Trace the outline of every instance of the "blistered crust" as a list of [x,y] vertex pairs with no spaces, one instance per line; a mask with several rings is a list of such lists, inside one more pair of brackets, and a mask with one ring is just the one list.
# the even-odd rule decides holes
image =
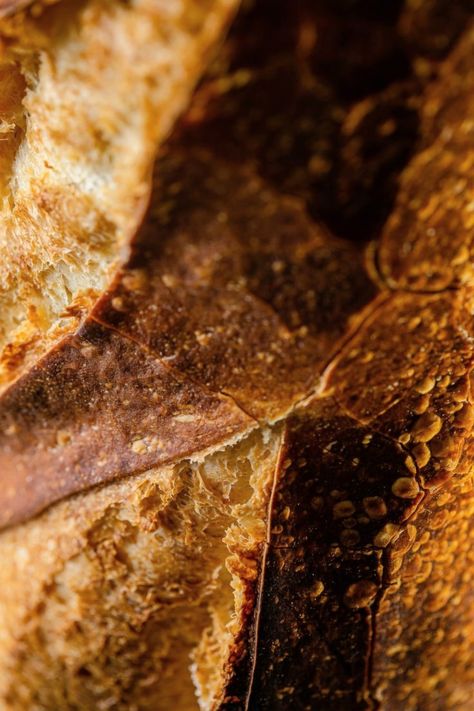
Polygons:
[[379,260],[381,272],[391,287],[404,289],[437,291],[455,286],[472,284],[473,279],[474,189],[473,178],[474,152],[474,130],[472,118],[474,111],[474,72],[472,59],[474,52],[474,29],[470,28],[466,33],[444,66],[438,81],[428,89],[423,105],[421,131],[423,138],[422,148],[403,173],[396,205],[380,241]]
[[[85,708],[98,700],[89,690],[97,683],[114,692],[100,703],[176,704],[195,709],[188,665],[203,709],[283,709],[468,711],[472,697],[472,577],[467,561],[472,547],[473,301],[471,278],[452,261],[449,245],[425,232],[419,212],[405,201],[427,194],[419,163],[424,151],[434,150],[448,185],[458,178],[460,154],[469,152],[469,132],[458,131],[455,155],[443,165],[439,139],[444,127],[464,124],[471,109],[461,74],[470,67],[471,39],[464,39],[422,99],[414,96],[419,78],[400,81],[342,111],[346,90],[313,78],[312,14],[277,32],[278,62],[269,64],[265,42],[231,38],[223,51],[224,67],[216,66],[158,161],[150,213],[126,264],[81,331],[8,394],[5,435],[10,473],[16,498],[17,522],[72,492],[164,462],[176,463],[167,483],[172,507],[163,506],[160,487],[149,473],[66,499],[28,523],[3,532],[19,555],[6,555],[6,562],[41,585],[34,610],[26,610],[13,645],[8,693],[19,706],[40,688],[44,705],[61,704],[67,694]],[[128,537],[141,539],[140,565],[161,559],[178,538],[180,556],[207,575],[209,540],[213,555],[229,551],[219,518],[229,513],[229,490],[224,487],[241,465],[241,451],[253,438],[262,438],[264,456],[253,460],[251,475],[258,500],[236,515],[245,524],[253,511],[259,515],[257,543],[226,568],[240,579],[236,607],[213,608],[213,623],[207,627],[195,597],[157,637],[141,626],[144,617],[160,614],[161,596],[180,590],[130,564]],[[365,269],[359,247],[331,235],[319,219],[326,200],[317,194],[326,177],[341,190],[323,218],[333,227],[350,225],[333,217],[341,205],[354,220],[354,240],[370,235],[392,205],[400,164],[408,159],[419,127],[418,150],[401,177],[401,193],[380,242],[367,251]],[[56,516],[85,528],[85,539],[70,538],[81,554],[76,568],[62,548],[54,564],[69,571],[52,590],[30,551],[49,557],[49,542],[41,539]],[[194,533],[176,536],[176,523],[212,481],[212,509],[202,506],[198,526],[204,553],[200,558]],[[179,636],[178,687],[159,676],[159,643]],[[220,572],[205,582],[220,601],[229,601],[230,582],[219,558]],[[90,621],[106,640],[97,664],[96,651],[81,646]],[[451,192],[436,184],[440,224],[448,229]],[[51,479],[32,478],[22,457],[25,449],[38,465],[48,462]],[[386,202],[376,220],[368,220],[363,201],[374,192]],[[71,590],[81,612],[70,627],[54,626],[72,609]],[[107,511],[89,526],[82,509],[98,503]],[[6,594],[5,615],[23,605],[24,595]],[[457,223],[453,250],[468,244],[469,232]],[[120,508],[131,497],[137,482],[138,515]],[[62,650],[49,661],[45,633]],[[281,107],[279,76],[293,99]],[[311,121],[311,107],[324,107],[324,122]],[[19,548],[23,530],[41,543]],[[243,111],[239,103],[250,98],[258,111]],[[366,3],[368,25],[373,25],[374,3]],[[391,176],[386,185],[376,185],[386,166]],[[122,588],[132,593],[135,606],[120,598]],[[364,58],[377,76],[378,58]],[[58,464],[69,466],[67,478],[60,479]],[[187,456],[204,461],[200,467],[181,459]],[[31,499],[23,496],[19,485],[31,487]],[[377,294],[367,270],[381,287]],[[395,153],[383,155],[389,142]]]
[[[346,346],[327,381],[327,397],[318,398],[288,420],[284,453],[273,505],[269,551],[265,563],[259,611],[254,635],[257,640],[253,674],[244,695],[249,708],[305,708],[311,705],[331,709],[416,708],[422,699],[427,708],[466,708],[473,689],[469,646],[472,635],[472,575],[464,560],[472,542],[472,484],[470,469],[474,415],[470,378],[474,365],[471,318],[472,295],[450,293],[437,297],[397,295],[385,301]],[[440,323],[436,334],[428,335],[441,316],[453,326]],[[449,674],[440,659],[445,654],[449,661]],[[439,707],[436,702],[435,687],[442,696]]]

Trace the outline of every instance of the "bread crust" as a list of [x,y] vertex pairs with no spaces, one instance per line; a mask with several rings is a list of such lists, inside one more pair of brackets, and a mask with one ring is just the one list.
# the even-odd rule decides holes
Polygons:
[[[0,614],[5,619],[0,690],[9,711],[115,704],[117,708],[195,708],[186,667],[193,647],[192,673],[201,709],[285,709],[469,711],[472,699],[473,580],[468,561],[472,536],[473,290],[461,248],[470,250],[468,202],[450,187],[472,151],[470,79],[473,34],[469,29],[421,101],[420,144],[400,178],[400,193],[380,239],[363,251],[354,243],[333,237],[310,210],[326,163],[342,133],[360,147],[368,134],[362,117],[406,95],[411,103],[412,79],[356,105],[345,117],[331,86],[311,81],[311,48],[302,39],[300,20],[290,13],[289,34],[282,32],[276,66],[262,47],[230,40],[180,125],[159,155],[149,213],[133,245],[131,256],[78,332],[10,387],[0,402],[3,421],[0,462],[14,493],[2,508],[5,590],[0,599]],[[326,122],[291,124],[307,99],[332,99]],[[452,247],[425,230],[427,206],[434,200],[437,224],[450,230],[453,193],[457,220]],[[292,101],[275,111],[279,74],[306,78],[293,87]],[[423,155],[443,179],[426,189]],[[172,550],[173,576],[161,578],[160,559]],[[242,97],[251,96],[256,113],[240,117]],[[347,149],[347,164],[362,166],[364,153]],[[177,635],[180,659],[163,649]],[[176,696],[169,669],[189,696]],[[302,149],[293,163],[287,135]],[[189,589],[183,599],[176,581],[189,578]],[[177,611],[172,626],[161,625],[171,608]],[[20,595],[30,575],[34,592]],[[333,184],[347,184],[344,172],[335,175]],[[367,170],[377,174],[378,153]],[[274,87],[261,101],[258,88]],[[161,604],[169,593],[176,608]],[[245,485],[235,486],[236,471]]]
[[[454,287],[468,286],[472,281],[473,248],[469,182],[472,171],[473,153],[473,129],[468,118],[474,111],[474,71],[471,60],[474,50],[474,29],[469,29],[442,68],[439,79],[427,92],[421,111],[421,127],[422,143],[420,151],[403,175],[396,209],[388,221],[380,242],[379,253],[380,267],[385,279],[393,287],[416,291],[423,290],[434,292]],[[410,197],[416,188],[418,196],[416,204],[410,203]],[[402,238],[405,246],[403,255],[400,246]],[[461,152],[465,152],[464,160],[460,160]]]
[[4,390],[65,337],[77,330],[129,254],[129,245],[140,223],[149,198],[151,172],[158,145],[166,138],[177,116],[183,109],[237,5],[237,0],[179,0],[167,5],[155,0],[134,0],[130,3],[90,0],[86,3],[70,2],[37,3],[0,17],[0,89],[1,169],[0,258],[4,266],[0,275],[0,389]]
[[[468,165],[472,154],[470,68],[473,62],[472,30],[467,30],[422,103],[422,144],[402,175],[399,197],[378,245],[367,252],[375,256],[382,290],[366,311],[367,318],[328,368],[323,392],[288,419],[285,445],[268,527],[272,533],[262,567],[259,602],[248,638],[253,656],[237,670],[221,709],[375,709],[468,709],[472,702],[473,579],[466,563],[473,537],[472,443],[473,405],[471,386],[474,361],[472,334],[472,283],[469,266],[470,230],[466,225],[466,173],[461,192],[451,190],[452,183],[460,180],[458,165]],[[428,203],[434,210],[425,215]]]
[[[156,186],[149,218],[135,243],[133,256],[77,335],[71,337],[14,385],[0,401],[1,432],[0,465],[7,487],[0,522],[4,526],[24,520],[62,497],[112,479],[208,450],[247,432],[259,423],[278,420],[318,385],[323,368],[347,330],[356,326],[352,317],[375,290],[370,280],[364,275],[358,251],[310,223],[300,202],[276,195],[248,168],[230,170],[212,154],[189,148],[164,154],[156,167]],[[41,478],[30,475],[41,470]]]
[[[472,692],[472,573],[464,564],[472,543],[473,500],[471,474],[473,404],[470,383],[474,362],[471,319],[472,291],[429,296],[397,293],[385,300],[342,351],[327,382],[327,392],[291,417],[286,426],[286,443],[270,521],[271,536],[262,574],[251,675],[248,668],[229,690],[228,700],[221,708],[285,709],[291,704],[297,708],[358,709],[385,708],[468,709]],[[429,344],[425,358],[416,362],[416,355]],[[405,384],[392,390],[391,383]]]

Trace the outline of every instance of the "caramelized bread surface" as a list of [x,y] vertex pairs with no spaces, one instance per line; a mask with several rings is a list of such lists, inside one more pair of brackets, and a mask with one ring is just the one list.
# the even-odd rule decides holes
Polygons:
[[[123,137],[114,133],[105,184],[117,214],[128,214],[136,234],[123,259],[112,240],[108,273],[74,324],[24,360],[0,399],[0,466],[1,478],[0,706],[8,710],[108,709],[300,710],[469,711],[473,700],[472,461],[473,402],[471,388],[474,353],[472,257],[473,37],[468,3],[455,3],[439,28],[444,3],[301,2],[260,2],[243,10],[184,115],[160,151],[154,168],[150,204],[141,222],[121,178],[124,161],[134,161],[116,149]],[[24,42],[39,43],[51,16],[71,19],[65,0],[41,13],[19,14],[6,2],[3,34],[10,58]],[[5,110],[12,125],[1,158],[8,167],[30,126],[16,106],[28,88],[23,70],[29,50],[0,76],[10,88]],[[140,18],[139,4],[99,3],[99,18]],[[130,71],[131,96],[116,96],[117,108],[136,101],[144,79]],[[352,76],[338,56],[342,36],[346,44]],[[98,167],[86,151],[83,157],[91,176]],[[8,219],[10,178],[2,183]],[[360,39],[368,34],[379,39],[366,49]],[[147,142],[142,167],[154,152]],[[82,3],[74,23],[93,3]],[[98,186],[97,208],[107,204]]]

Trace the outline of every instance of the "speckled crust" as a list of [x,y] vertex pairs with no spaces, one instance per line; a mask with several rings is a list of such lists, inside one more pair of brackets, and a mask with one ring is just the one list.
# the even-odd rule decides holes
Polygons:
[[474,366],[472,335],[472,294],[450,292],[439,296],[394,295],[383,300],[356,336],[345,347],[327,380],[327,393],[296,413],[287,423],[286,444],[272,509],[270,546],[264,563],[260,604],[253,633],[256,650],[250,684],[240,698],[235,684],[223,708],[300,709],[467,709],[472,698],[472,568],[466,560],[472,547],[472,431],[474,412],[469,379]]
[[474,51],[474,27],[466,34],[442,70],[440,78],[429,90],[423,103],[421,133],[423,137],[423,148],[409,165],[401,179],[401,186],[395,209],[388,222],[380,243],[379,254],[380,270],[390,286],[414,290],[438,291],[453,286],[471,283],[473,275],[474,193],[473,167],[474,163],[474,129],[472,119],[474,108],[474,71],[472,59]]
[[[309,220],[301,201],[277,194],[248,166],[239,166],[220,161],[217,155],[195,147],[181,150],[174,146],[158,161],[157,172],[164,189],[156,191],[153,203],[157,206],[139,239],[129,267],[120,278],[114,298],[99,305],[93,316],[142,343],[174,367],[212,390],[230,395],[244,410],[257,419],[275,420],[319,384],[320,375],[340,340],[360,320],[359,312],[374,294],[375,288],[364,272],[362,258],[353,246],[330,235],[321,225]],[[138,278],[142,285],[135,290],[128,285]]]
[[165,153],[156,168],[157,183],[149,218],[137,240],[130,264],[117,278],[114,288],[99,302],[89,323],[10,389],[0,402],[1,431],[0,466],[7,486],[0,521],[4,525],[27,517],[68,493],[216,446],[263,421],[279,419],[319,384],[320,376],[342,336],[357,324],[362,306],[371,299],[375,288],[364,272],[361,257],[352,246],[335,239],[309,221],[300,202],[276,195],[248,168],[230,168],[211,154],[188,150]]
[[[238,24],[187,114],[159,156],[149,214],[133,245],[131,256],[82,328],[9,390],[0,403],[0,466],[8,485],[3,488],[0,590],[0,698],[7,711],[49,711],[96,708],[196,710],[193,680],[202,710],[312,711],[471,711],[473,693],[472,473],[474,410],[471,387],[474,361],[474,295],[470,275],[451,254],[470,248],[469,223],[462,219],[451,230],[450,202],[469,148],[472,32],[468,31],[422,98],[413,99],[421,78],[410,76],[344,109],[348,96],[339,80],[316,79],[308,7],[303,1],[286,28],[280,4],[275,2],[277,62],[269,59],[268,46]],[[371,244],[364,258],[358,244],[366,224],[366,196],[383,196],[384,208],[367,230],[366,239],[389,211],[399,169],[414,149],[420,111],[418,150],[403,174],[400,194],[379,242]],[[416,201],[428,199],[426,185],[439,166],[444,178],[429,189],[436,196],[437,218],[452,241],[433,241]],[[380,4],[369,2],[362,20],[392,35],[399,4],[387,4],[388,17],[380,19]],[[347,228],[354,216],[353,242],[334,237],[323,223]],[[318,190],[326,181],[337,194],[326,213]],[[347,2],[342,0],[323,12],[334,23]],[[279,78],[292,100],[282,107],[277,103]],[[427,150],[435,157],[426,178],[419,165]],[[378,175],[388,172],[390,189],[378,189]],[[259,12],[250,16],[253,29],[263,20]],[[310,119],[321,108],[321,123]]]
[[67,495],[105,481],[205,450],[251,428],[256,424],[229,399],[185,378],[134,342],[92,321],[59,348],[4,396],[1,405],[0,467],[3,487],[1,525],[5,526],[25,519]]

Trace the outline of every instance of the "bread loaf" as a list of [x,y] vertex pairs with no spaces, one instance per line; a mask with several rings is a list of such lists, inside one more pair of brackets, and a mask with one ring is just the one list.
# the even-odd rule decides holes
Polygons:
[[[423,77],[416,68],[368,96],[347,97],[345,82],[322,71],[314,33],[322,16],[319,6],[260,1],[251,12],[243,12],[185,114],[159,152],[146,216],[133,215],[135,237],[123,255],[113,241],[108,271],[76,320],[30,353],[10,378],[0,400],[0,547],[0,707],[7,710],[132,709],[272,709],[468,711],[473,699],[472,514],[472,432],[474,419],[470,377],[474,360],[471,195],[474,30],[454,31],[443,63],[438,54]],[[412,42],[403,43],[414,18],[381,13],[365,20],[391,34],[410,64]],[[133,208],[122,192],[132,168],[109,175],[115,215]],[[15,13],[5,24],[4,35],[25,37],[42,29],[42,22]],[[260,31],[271,12],[277,32],[265,42]],[[163,132],[139,150],[147,165]],[[384,204],[373,218],[367,208],[375,194]],[[84,159],[92,174],[97,169],[88,151]],[[106,199],[97,192],[97,206],[105,210]],[[393,137],[389,154],[382,137]],[[84,276],[98,275],[89,263]],[[129,98],[117,94],[117,108]],[[361,245],[364,231],[374,240]]]

